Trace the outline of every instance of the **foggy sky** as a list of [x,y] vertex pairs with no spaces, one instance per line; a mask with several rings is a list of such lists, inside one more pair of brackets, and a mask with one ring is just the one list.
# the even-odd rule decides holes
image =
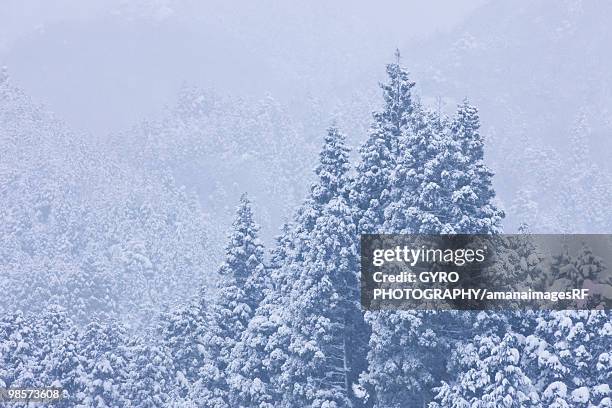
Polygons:
[[98,134],[130,128],[144,118],[156,116],[165,105],[173,105],[178,88],[185,83],[212,89],[222,94],[263,96],[269,94],[281,99],[300,98],[308,94],[323,99],[338,87],[357,82],[369,87],[375,86],[394,49],[450,28],[463,20],[485,0],[453,1],[336,1],[292,2],[269,0],[255,2],[189,1],[62,0],[51,2],[43,0],[7,0],[0,7],[0,65],[6,65],[14,82],[36,100],[45,104],[78,131]]

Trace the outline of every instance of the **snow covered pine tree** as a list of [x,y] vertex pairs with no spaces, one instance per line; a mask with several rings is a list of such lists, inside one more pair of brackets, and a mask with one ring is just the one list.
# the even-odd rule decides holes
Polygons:
[[227,376],[231,359],[231,352],[254,315],[255,311],[270,288],[270,282],[264,262],[264,249],[258,237],[259,227],[254,220],[251,204],[246,194],[242,194],[225,252],[225,259],[218,272],[221,277],[216,300],[210,311],[210,335],[205,347],[214,367],[206,363],[200,370],[200,378],[194,387],[192,399],[199,405],[218,408],[229,406],[231,376]]
[[[455,117],[452,121],[413,103],[408,89],[412,87],[407,72],[398,63],[388,65],[389,82],[382,86],[385,104],[382,112],[374,114],[373,132],[361,151],[362,161],[358,168],[356,191],[360,192],[360,203],[369,202],[378,205],[377,209],[361,205],[360,232],[439,234],[444,233],[496,233],[501,231],[500,223],[504,214],[493,205],[492,173],[483,163],[483,143],[480,135],[477,110],[466,102],[459,106]],[[367,371],[362,378],[364,388],[372,390],[370,398],[376,408],[424,406],[432,397],[431,388],[446,376],[446,358],[456,342],[465,338],[472,317],[469,313],[445,312],[380,311],[367,313],[366,317],[372,327]],[[388,168],[386,163],[394,163],[389,170],[380,175],[370,169],[381,167]],[[383,228],[371,228],[382,219],[380,213],[385,214]]]

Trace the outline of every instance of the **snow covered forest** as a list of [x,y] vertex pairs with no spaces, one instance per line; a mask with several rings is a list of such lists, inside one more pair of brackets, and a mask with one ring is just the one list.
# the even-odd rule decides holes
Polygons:
[[[427,59],[433,65],[412,70],[413,57],[397,52],[384,67],[376,93],[367,91],[323,102],[314,96],[293,107],[269,95],[256,99],[184,84],[174,102],[155,117],[107,135],[82,134],[15,83],[11,66],[0,71],[0,388],[62,387],[65,397],[49,407],[308,407],[329,408],[352,407],[393,408],[408,407],[612,407],[612,311],[363,311],[359,301],[359,235],[364,233],[489,234],[520,231],[522,238],[506,240],[507,281],[537,280],[542,274],[570,279],[576,286],[604,275],[610,266],[591,247],[564,251],[547,264],[529,241],[529,233],[612,233],[612,175],[605,161],[612,145],[593,136],[595,132],[606,132],[610,113],[597,111],[593,100],[582,100],[552,128],[544,127],[556,106],[545,112],[534,100],[509,109],[514,94],[492,99],[497,83],[486,97],[487,73],[462,73],[466,66],[477,70],[485,35],[475,32],[461,36],[457,48]],[[580,12],[565,6],[543,19],[564,22],[553,35],[562,39],[579,30],[590,5]],[[433,87],[446,87],[461,97],[431,98],[423,94]],[[565,151],[550,146],[544,134],[563,134]],[[608,78],[602,78],[598,101],[605,107]],[[453,67],[460,71],[454,83],[442,72]],[[493,34],[486,44],[494,51],[502,40]],[[471,95],[473,76],[486,82]],[[488,119],[472,98],[482,101],[493,119]],[[570,96],[580,94],[579,87],[567,90]],[[506,9],[508,22],[518,17]],[[497,32],[486,23],[484,33]]]

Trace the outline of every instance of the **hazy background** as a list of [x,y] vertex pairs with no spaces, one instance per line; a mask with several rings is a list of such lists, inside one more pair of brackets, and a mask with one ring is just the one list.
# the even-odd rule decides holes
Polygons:
[[[263,95],[270,93],[284,101],[299,100],[307,94],[324,99],[329,93],[344,92],[360,83],[363,89],[373,88],[397,46],[404,49],[416,38],[424,38],[450,28],[464,20],[483,0],[421,2],[417,1],[324,1],[292,2],[269,0],[255,2],[197,1],[100,1],[30,1],[8,0],[3,3],[0,15],[0,60],[9,67],[14,81],[32,96],[47,104],[79,131],[96,133],[122,130],[147,116],[158,114],[164,105],[172,104],[182,82],[235,95]],[[409,56],[405,63],[412,65]]]

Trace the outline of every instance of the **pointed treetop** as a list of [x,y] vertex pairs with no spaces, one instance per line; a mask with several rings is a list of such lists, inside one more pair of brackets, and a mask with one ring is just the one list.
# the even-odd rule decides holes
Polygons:
[[396,48],[396,50],[394,54],[396,58],[396,62],[398,66],[400,63],[400,61],[401,57],[399,48]]
[[484,142],[482,137],[479,132],[480,126],[478,111],[476,107],[470,104],[467,98],[464,98],[463,102],[457,107],[457,111],[453,122],[452,129],[454,136],[462,145],[465,153],[470,155],[475,160],[482,160],[484,155]]
[[240,202],[242,206],[248,206],[250,203],[250,201],[248,197],[248,193],[247,192],[243,192],[240,197]]
[[346,189],[348,184],[348,173],[350,168],[349,159],[349,154],[350,150],[345,143],[345,137],[334,125],[328,128],[323,147],[319,155],[319,163],[315,169],[315,173],[318,177],[317,181],[311,188],[313,198],[320,204],[328,202],[335,197],[346,193]]
[[374,114],[375,126],[383,128],[385,132],[392,136],[398,137],[403,130],[408,124],[411,116],[414,110],[414,105],[412,97],[412,88],[416,85],[409,77],[409,73],[400,64],[400,55],[398,49],[395,54],[396,58],[396,62],[387,65],[386,69],[388,78],[386,83],[381,83],[380,86],[383,90],[384,106],[383,110]]
[[240,198],[240,202],[237,207],[234,220],[232,224],[232,229],[229,237],[229,241],[226,247],[226,251],[227,263],[240,262],[240,257],[235,257],[236,251],[245,255],[250,251],[256,250],[260,245],[258,242],[258,236],[259,226],[254,220],[253,212],[251,207],[251,203],[246,193],[243,193]]
[[253,212],[251,206],[251,201],[248,197],[248,194],[245,192],[241,194],[239,204],[236,210],[236,215],[234,220],[233,225],[235,229],[240,230],[247,228],[253,229],[255,232],[259,230],[259,227],[255,223],[253,217]]
[[254,275],[259,276],[255,279],[264,278],[260,275],[263,268],[264,250],[258,236],[259,226],[255,221],[251,207],[251,203],[246,194],[241,194],[240,203],[237,208],[236,214],[225,250],[225,259],[218,271],[219,275],[225,278],[226,282],[219,282],[223,286],[227,286],[232,281],[240,287],[247,291],[246,283],[248,279],[252,280]]
[[6,66],[2,66],[1,68],[0,66],[0,85],[3,85],[8,82],[9,79],[8,70]]
[[457,115],[461,116],[464,115],[475,115],[477,116],[478,111],[476,107],[470,103],[469,99],[466,97],[464,97],[461,103],[457,105]]

